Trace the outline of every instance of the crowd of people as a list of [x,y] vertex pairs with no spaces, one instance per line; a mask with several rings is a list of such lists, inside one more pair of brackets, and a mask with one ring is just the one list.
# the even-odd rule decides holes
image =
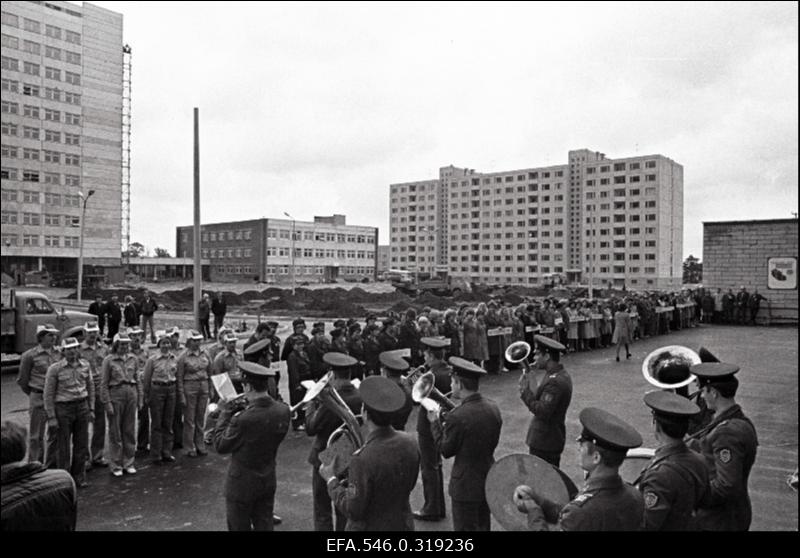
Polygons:
[[[565,419],[573,388],[561,358],[567,353],[617,345],[617,352],[639,338],[697,325],[704,319],[701,293],[637,294],[602,300],[544,299],[511,306],[496,300],[439,311],[427,308],[382,318],[368,314],[363,327],[356,319],[336,320],[328,333],[324,322],[314,322],[308,337],[303,318],[293,320],[291,335],[281,344],[277,321],[262,322],[241,348],[231,328],[215,323],[217,343],[202,347],[208,332],[189,331],[183,346],[178,327],[162,332],[153,350],[144,346],[145,332],[137,323],[114,333],[109,346],[102,342],[100,323],[85,323],[83,339],[64,338],[57,347],[57,329],[46,324],[37,330],[38,345],[23,355],[17,382],[30,399],[28,462],[68,472],[76,488],[88,486],[87,469],[108,467],[113,476],[136,475],[137,449],[159,467],[175,462],[177,449],[187,458],[203,458],[211,447],[232,457],[225,490],[229,530],[271,529],[274,524],[275,456],[290,427],[313,438],[310,455],[315,530],[413,530],[415,521],[437,521],[445,517],[443,459],[455,458],[448,489],[455,531],[489,530],[490,516],[483,488],[503,426],[498,406],[479,393],[482,376],[523,368],[519,397],[534,416],[526,438],[530,453],[558,468],[565,441]],[[691,369],[703,384],[701,398],[644,402],[654,410],[657,438],[664,443],[666,457],[657,454],[651,469],[682,447],[691,417],[701,412],[694,402],[702,399],[716,415],[692,433],[692,449],[705,457],[704,474],[692,475],[693,483],[674,485],[687,507],[675,515],[707,508],[715,518],[696,527],[746,529],[750,523],[746,481],[755,456],[755,431],[734,401],[737,367]],[[635,446],[631,427],[600,409],[582,411],[581,465],[591,478],[562,513],[559,525],[564,529],[605,528],[615,529],[662,528],[673,523],[647,521],[650,508],[663,509],[665,496],[643,484],[633,493],[616,472],[626,449]],[[346,412],[322,396],[303,402],[311,382],[328,382],[343,406],[369,426],[366,439],[344,470],[322,459],[331,434],[346,422]],[[543,518],[555,523],[560,515],[529,488],[520,487],[515,497],[519,509],[529,515],[531,528],[541,528]],[[414,436],[405,432],[412,405],[412,387],[424,372],[441,398],[420,408]],[[225,374],[246,401],[245,409],[220,396],[211,377]],[[619,523],[581,519],[582,514],[608,514],[610,507],[625,505],[627,519]],[[291,412],[280,396],[278,361],[286,361]],[[507,346],[525,340],[533,350],[524,359],[505,359]],[[409,496],[420,476],[425,504],[417,511],[410,510]],[[627,496],[582,502],[609,488]],[[158,305],[145,296],[150,318]]]

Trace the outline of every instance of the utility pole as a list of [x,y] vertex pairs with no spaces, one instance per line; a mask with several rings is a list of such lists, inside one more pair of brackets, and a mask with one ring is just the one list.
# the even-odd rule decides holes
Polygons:
[[291,267],[292,289],[292,295],[295,295],[296,284],[295,265],[295,219],[288,212],[284,212],[284,215],[288,217],[292,220],[291,241]]
[[82,302],[83,266],[83,258],[85,219],[86,209],[88,200],[95,192],[95,190],[89,190],[85,197],[82,192],[79,192],[79,197],[83,200],[80,224],[80,237],[79,252],[78,271],[77,294],[77,302]]
[[193,240],[194,260],[194,289],[193,298],[194,304],[193,308],[195,319],[195,330],[201,331],[199,312],[199,304],[202,294],[201,290],[202,278],[201,247],[200,195],[200,170],[199,147],[199,109],[195,106],[194,111],[194,225],[194,236]]

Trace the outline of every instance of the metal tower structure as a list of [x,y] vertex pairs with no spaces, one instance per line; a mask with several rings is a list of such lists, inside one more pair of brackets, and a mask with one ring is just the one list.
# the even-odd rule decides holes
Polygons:
[[121,208],[122,216],[121,223],[122,227],[121,236],[121,250],[124,255],[124,264],[127,268],[129,263],[130,235],[130,156],[131,134],[131,47],[126,44],[123,48],[123,79],[122,112],[122,185],[121,193],[122,199]]

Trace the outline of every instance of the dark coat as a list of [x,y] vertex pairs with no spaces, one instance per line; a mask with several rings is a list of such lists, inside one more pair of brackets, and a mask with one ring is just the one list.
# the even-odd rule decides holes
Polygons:
[[[444,395],[450,392],[451,387],[450,376],[452,369],[446,362],[439,360],[434,361],[429,371],[433,373],[435,378],[434,383],[435,388]],[[433,436],[428,418],[424,408],[420,408],[417,417],[417,424],[416,429],[419,437],[426,437],[432,440]],[[432,456],[430,461],[435,461],[434,456]],[[429,446],[422,444],[423,448]]]
[[644,521],[644,529],[658,531],[688,531],[694,511],[705,497],[708,490],[708,474],[702,459],[698,454],[688,449],[682,441],[676,444],[657,449],[654,457],[634,484],[639,488],[643,495],[645,504]]
[[[342,418],[320,403],[318,397],[308,404],[306,412],[306,433],[311,436],[315,436],[309,456],[308,461],[316,471],[321,464],[318,456],[320,452],[326,449],[329,437],[343,422]],[[357,390],[350,381],[334,380],[335,388],[353,414],[357,415],[361,413],[362,400]]]
[[201,299],[199,303],[198,310],[198,315],[201,320],[205,320],[209,319],[210,315],[210,306],[206,300],[207,299]]
[[413,403],[411,388],[406,381],[405,381],[398,376],[393,376],[388,379],[395,383],[402,389],[405,394],[405,403],[401,409],[394,413],[391,426],[399,432],[404,431],[409,416],[413,408]]
[[432,425],[433,436],[444,458],[455,457],[451,473],[448,491],[453,501],[468,502],[486,502],[484,486],[488,472],[494,462],[494,451],[498,444],[502,425],[501,414],[496,404],[478,393],[467,396],[460,405],[446,415],[442,426],[436,421]]
[[125,326],[128,327],[138,326],[140,321],[139,318],[139,312],[136,306],[133,302],[128,302],[125,306],[123,314],[124,314],[124,318]]
[[211,305],[211,311],[215,317],[220,317],[224,318],[226,314],[227,310],[227,304],[224,300],[217,298],[213,298]]
[[122,318],[122,312],[118,304],[110,301],[104,306],[104,311],[108,323],[117,325],[121,322]]
[[744,531],[749,529],[752,517],[752,512],[748,489],[748,478],[756,457],[758,441],[755,429],[752,423],[744,414],[739,405],[735,405],[714,419],[706,428],[695,433],[687,442],[689,448],[699,452],[703,458],[709,474],[710,490],[706,498],[697,512],[696,525],[699,530],[735,530]]
[[561,363],[550,361],[546,364],[545,375],[535,393],[527,386],[520,395],[522,400],[534,416],[530,423],[526,437],[526,443],[530,448],[553,453],[561,453],[564,449],[566,438],[566,432],[565,421],[573,390],[571,378]]
[[[642,495],[635,487],[622,481],[619,476],[595,478],[589,477],[577,496],[562,509],[559,516],[558,527],[565,531],[638,531],[641,527],[644,507]],[[534,529],[543,529],[543,523],[530,526]]]
[[70,474],[66,471],[58,469],[46,470],[41,463],[35,461],[8,468],[2,472],[2,510],[0,520],[0,531],[75,531],[77,516],[77,498],[75,484]]
[[276,453],[288,430],[290,417],[289,407],[270,398],[258,398],[244,410],[233,416],[229,409],[221,413],[214,432],[214,445],[219,454],[233,454],[225,483],[225,496],[228,501],[248,502],[265,498],[273,498],[276,486]]
[[329,494],[337,509],[341,510],[347,518],[346,531],[414,531],[414,524],[409,499],[416,482],[419,470],[419,455],[416,441],[410,435],[396,431],[390,427],[378,427],[369,434],[364,446],[354,454],[350,463],[347,486],[332,482],[329,487]]
[[141,314],[145,316],[149,316],[154,314],[154,312],[158,310],[158,306],[154,299],[150,298],[147,298],[142,301],[141,306]]

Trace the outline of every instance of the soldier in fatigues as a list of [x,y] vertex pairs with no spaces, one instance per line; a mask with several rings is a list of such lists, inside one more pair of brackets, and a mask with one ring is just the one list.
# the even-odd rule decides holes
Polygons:
[[428,410],[428,417],[435,442],[444,458],[455,457],[448,492],[451,498],[454,531],[489,531],[491,526],[490,513],[484,489],[487,475],[494,461],[494,452],[498,444],[502,425],[501,414],[496,404],[479,393],[479,379],[487,374],[482,368],[462,358],[450,357],[449,362],[452,367],[451,381],[453,398],[460,400],[461,404],[445,415]]
[[548,530],[548,523],[557,522],[557,529],[567,531],[635,531],[641,528],[644,507],[642,495],[636,488],[624,482],[617,471],[625,458],[627,450],[642,445],[642,439],[637,431],[617,417],[597,408],[585,408],[578,417],[584,429],[579,439],[581,468],[589,474],[586,483],[574,499],[561,509],[551,501],[544,498],[525,485],[517,487],[514,494],[514,501],[520,511],[527,514],[530,529],[538,531]]
[[696,527],[700,530],[734,530],[745,531],[749,529],[752,517],[752,512],[748,489],[748,478],[756,457],[758,442],[756,431],[751,421],[746,417],[734,398],[738,387],[738,381],[734,376],[739,370],[738,366],[729,364],[708,362],[691,366],[691,372],[697,376],[702,391],[702,395],[708,406],[715,414],[711,423],[703,429],[695,433],[687,442],[688,447],[702,454],[709,473],[710,487],[708,495],[697,512]]
[[55,430],[47,427],[48,422],[44,404],[44,393],[46,373],[51,365],[61,360],[61,355],[54,346],[59,330],[50,324],[46,324],[37,326],[36,334],[38,345],[22,354],[17,382],[25,394],[29,396],[29,429],[28,458],[29,462],[38,461],[51,468],[56,465],[58,448]]
[[84,338],[79,347],[79,355],[81,359],[88,361],[94,365],[95,374],[93,374],[94,388],[94,395],[92,429],[88,458],[90,467],[107,467],[108,463],[104,455],[107,420],[104,406],[100,398],[100,373],[103,361],[108,354],[108,347],[99,339],[100,329],[96,322],[87,322],[84,327]]
[[[423,489],[424,503],[420,510],[414,512],[415,519],[426,521],[437,521],[446,517],[446,507],[444,497],[444,486],[442,466],[442,457],[435,444],[431,427],[427,414],[424,409],[420,407],[417,417],[417,432],[420,451],[420,466]],[[426,337],[419,340],[423,348],[423,356],[426,368],[435,375],[435,387],[443,394],[450,392],[450,377],[452,369],[444,360],[444,350],[449,345],[449,341],[436,338]]]
[[409,434],[398,432],[391,426],[392,419],[402,408],[406,401],[406,396],[398,385],[385,377],[373,376],[366,378],[358,388],[364,405],[363,419],[369,430],[363,447],[355,452],[350,463],[347,480],[341,483],[335,475],[336,462],[320,466],[319,473],[327,482],[328,493],[335,506],[347,516],[347,531],[414,531],[414,525],[409,502],[410,494],[416,483],[419,467],[419,456],[417,444]]
[[645,507],[643,529],[654,531],[688,531],[693,514],[708,491],[708,475],[702,458],[687,447],[683,440],[689,426],[689,419],[700,412],[699,407],[678,394],[666,391],[655,391],[644,395],[644,402],[653,411],[655,434],[659,446],[652,460],[634,483],[643,494]]
[[49,426],[55,429],[58,442],[58,454],[57,467],[70,472],[77,486],[81,488],[88,486],[86,478],[86,464],[88,453],[88,423],[93,419],[94,391],[93,376],[95,372],[93,364],[78,357],[79,343],[75,337],[67,337],[62,342],[63,359],[48,368],[45,384],[44,403]]

